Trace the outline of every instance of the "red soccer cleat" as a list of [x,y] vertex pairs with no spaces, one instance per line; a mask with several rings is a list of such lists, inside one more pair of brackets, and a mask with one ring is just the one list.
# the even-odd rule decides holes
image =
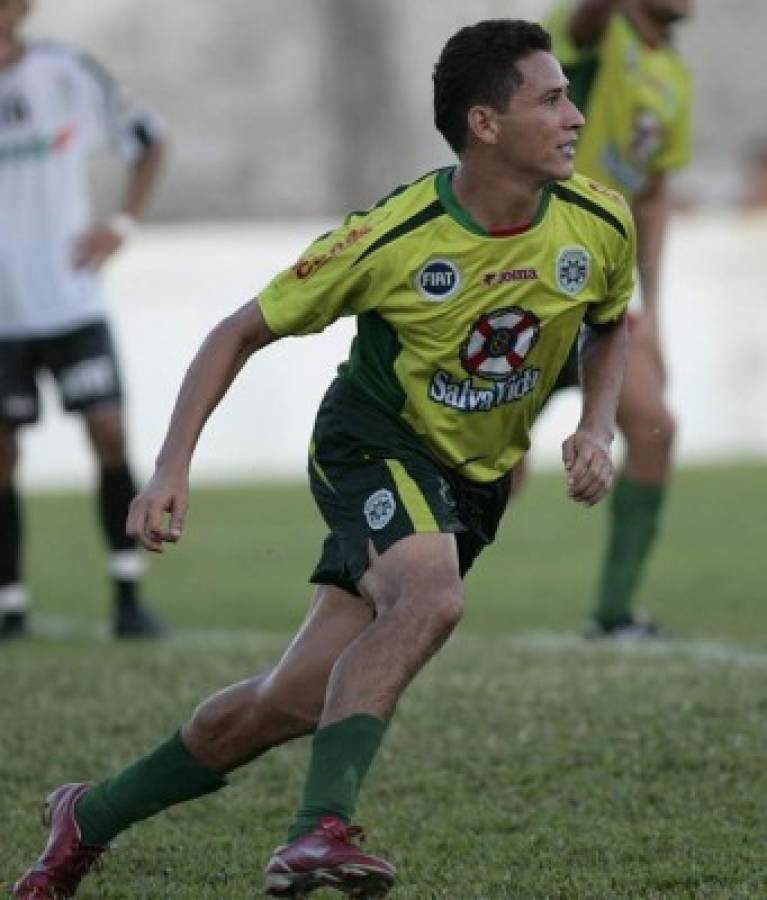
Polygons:
[[347,825],[336,817],[325,817],[312,832],[276,849],[266,868],[265,889],[269,896],[288,898],[302,898],[317,888],[330,887],[355,898],[376,898],[385,896],[393,885],[396,869],[384,859],[365,854],[352,842],[353,838],[365,839],[361,828]]
[[44,851],[33,867],[26,872],[13,888],[11,896],[21,900],[63,900],[74,896],[81,881],[107,848],[101,847],[89,847],[81,845],[79,828],[73,816],[73,809],[76,802],[89,788],[89,784],[75,783],[61,786],[52,792],[46,799],[43,812],[43,822],[50,827],[50,835]]

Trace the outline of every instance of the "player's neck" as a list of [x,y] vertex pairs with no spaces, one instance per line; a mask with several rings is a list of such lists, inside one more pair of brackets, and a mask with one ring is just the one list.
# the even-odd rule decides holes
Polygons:
[[502,177],[497,177],[484,166],[480,168],[464,161],[456,169],[453,176],[452,187],[456,200],[482,228],[489,232],[512,230],[526,226],[533,222],[539,209],[541,198],[541,188],[535,185]]
[[652,16],[642,4],[636,0],[624,0],[623,6],[624,12],[641,39],[652,48],[659,47],[669,42],[670,38],[671,25],[667,22]]
[[24,45],[16,36],[0,36],[0,69],[8,68],[14,65],[20,60],[24,53]]

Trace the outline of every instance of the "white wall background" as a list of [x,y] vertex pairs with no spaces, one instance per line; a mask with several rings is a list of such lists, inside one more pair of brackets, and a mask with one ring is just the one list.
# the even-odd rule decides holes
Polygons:
[[[452,156],[432,125],[431,69],[444,42],[458,27],[483,18],[501,16],[543,18],[557,0],[290,0],[225,0],[216,4],[178,0],[35,0],[28,34],[75,43],[91,52],[143,101],[159,110],[166,122],[171,142],[171,157],[151,213],[162,219],[326,216],[368,206],[397,184],[450,160]],[[679,188],[694,202],[733,202],[741,190],[746,146],[767,134],[767,80],[764,49],[767,20],[766,0],[694,0],[694,15],[678,28],[678,43],[695,79],[694,158]]]
[[[701,215],[679,218],[673,225],[666,259],[664,291],[664,326],[671,370],[670,399],[680,418],[679,459],[683,463],[756,456],[767,460],[767,299],[763,274],[767,232],[767,216]],[[107,282],[129,393],[129,419],[133,457],[142,479],[150,473],[184,369],[207,332],[223,316],[257,293],[275,272],[292,263],[307,243],[330,223],[318,222],[149,227],[140,233],[108,271]],[[302,476],[314,410],[339,361],[345,357],[355,323],[345,319],[320,336],[282,341],[251,361],[208,424],[197,450],[193,472],[196,480]],[[30,489],[87,484],[93,474],[78,419],[60,414],[56,395],[47,387],[43,423],[23,434],[22,483]],[[578,410],[578,392],[570,391],[554,400],[540,421],[534,436],[535,461],[541,465],[557,465],[560,442],[574,425]]]

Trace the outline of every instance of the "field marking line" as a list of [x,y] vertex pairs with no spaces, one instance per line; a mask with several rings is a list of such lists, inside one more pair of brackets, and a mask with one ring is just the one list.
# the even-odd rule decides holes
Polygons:
[[[456,635],[451,642],[459,647],[476,646],[513,649],[552,655],[564,652],[574,652],[591,656],[595,654],[618,655],[648,660],[673,659],[688,659],[696,662],[736,665],[754,668],[767,668],[767,651],[714,641],[694,639],[625,640],[609,641],[597,639],[586,639],[575,633],[547,632],[543,631],[497,637],[474,634]],[[244,629],[177,629],[161,642],[180,647],[201,647],[230,649],[272,645],[285,634]],[[47,640],[59,640],[67,638],[110,640],[108,629],[76,617],[54,616],[40,616],[33,620],[33,634]]]

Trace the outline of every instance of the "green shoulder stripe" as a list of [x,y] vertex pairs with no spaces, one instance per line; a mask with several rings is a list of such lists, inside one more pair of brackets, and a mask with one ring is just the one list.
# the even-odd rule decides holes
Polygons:
[[384,234],[366,248],[352,265],[356,265],[368,256],[382,247],[411,232],[428,222],[446,213],[440,200],[436,200]]
[[435,174],[436,170],[431,170],[414,181],[399,185],[379,200],[370,208],[363,210],[356,210],[347,214],[344,225],[348,225],[352,217],[363,217],[380,208],[399,195],[411,187],[416,185]]
[[574,191],[567,188],[559,182],[551,183],[551,191],[554,196],[565,202],[573,204],[582,208],[594,215],[602,219],[613,227],[624,239],[629,239],[626,230],[622,222],[613,214],[588,198]]

